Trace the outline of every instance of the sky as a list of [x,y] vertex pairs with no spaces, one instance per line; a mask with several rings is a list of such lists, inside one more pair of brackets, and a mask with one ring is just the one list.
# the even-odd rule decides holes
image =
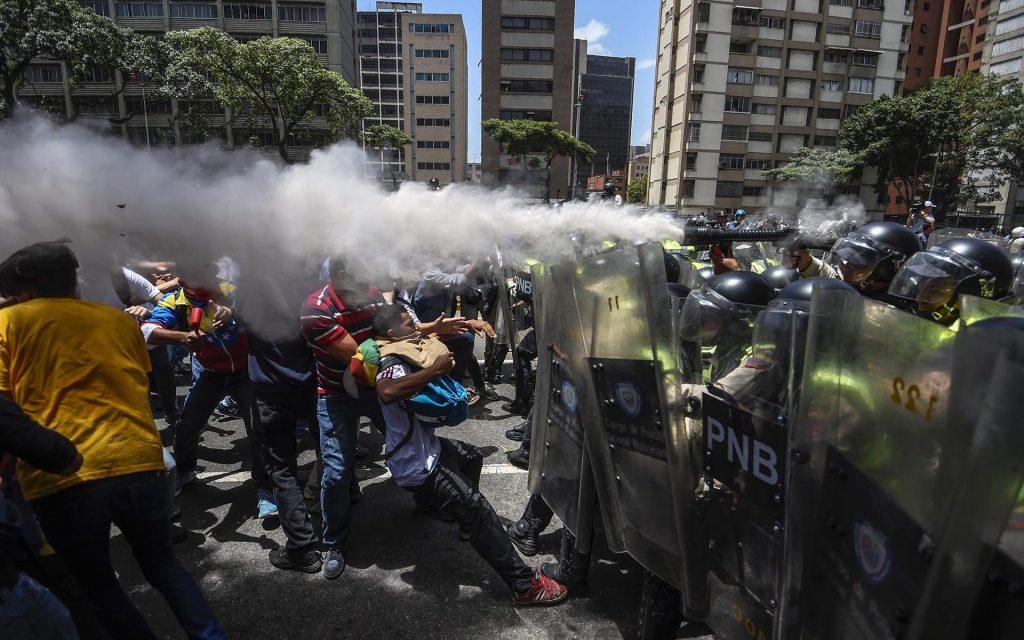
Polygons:
[[[654,66],[657,48],[658,0],[633,0],[627,4],[619,0],[577,0],[575,10],[576,38],[588,39],[588,53],[637,58],[631,142],[636,145],[649,143],[654,85]],[[480,120],[481,0],[421,0],[426,13],[461,13],[466,30],[469,60],[469,162],[480,161]],[[375,0],[358,0],[358,10],[374,10]]]

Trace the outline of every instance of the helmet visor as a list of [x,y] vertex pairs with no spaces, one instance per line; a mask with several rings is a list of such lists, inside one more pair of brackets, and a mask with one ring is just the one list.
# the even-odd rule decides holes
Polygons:
[[895,252],[886,246],[866,236],[852,234],[837,241],[832,250],[829,262],[835,269],[839,271],[846,282],[853,284],[863,283],[873,272],[877,265],[885,259],[895,255]]
[[899,271],[890,286],[889,293],[895,296],[915,301],[921,311],[932,312],[953,300],[958,286],[963,281],[975,274],[976,270],[971,268],[958,254],[939,248],[933,248],[928,251],[915,254]]
[[757,313],[765,307],[760,306],[735,303],[705,286],[692,292],[687,298],[681,314],[680,325],[680,338],[687,341],[700,342],[707,345],[714,344],[724,328],[739,322],[750,326]]

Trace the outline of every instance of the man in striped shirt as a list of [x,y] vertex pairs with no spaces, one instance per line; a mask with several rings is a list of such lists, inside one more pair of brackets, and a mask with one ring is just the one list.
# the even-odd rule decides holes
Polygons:
[[361,342],[372,336],[371,322],[374,314],[385,302],[379,290],[371,289],[350,273],[342,259],[334,258],[330,261],[330,281],[325,287],[311,293],[302,307],[300,320],[303,334],[314,353],[319,388],[317,409],[323,462],[321,501],[323,513],[323,542],[326,548],[322,571],[327,579],[336,579],[345,569],[343,550],[349,533],[351,520],[349,491],[354,478],[355,451],[360,417],[367,416],[383,432],[384,422],[374,388],[360,386],[350,375],[346,381],[346,371]]

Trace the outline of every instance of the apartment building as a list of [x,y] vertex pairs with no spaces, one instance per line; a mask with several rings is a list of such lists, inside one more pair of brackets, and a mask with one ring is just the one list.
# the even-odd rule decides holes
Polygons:
[[[169,31],[205,27],[224,30],[241,43],[263,36],[289,36],[309,41],[324,66],[341,74],[351,85],[356,86],[354,41],[355,0],[205,0],[182,1],[174,0],[79,0],[83,6],[137,32],[161,38]],[[39,61],[26,70],[28,81],[20,91],[21,98],[66,116],[120,123],[111,126],[129,139],[142,145],[202,143],[206,140],[172,123],[172,115],[183,106],[176,101],[152,100],[144,78],[129,78],[110,69],[94,68],[72,90],[64,64]],[[269,143],[272,136],[227,127],[227,113],[210,101],[189,105],[193,108],[209,109],[216,135],[228,146],[246,144],[253,135]],[[306,158],[312,148],[325,144],[329,138],[327,131],[317,129],[315,125],[326,122],[316,119],[312,128],[297,134],[290,152],[291,159]]]
[[[573,110],[575,102],[576,58],[573,40],[575,0],[482,0],[482,77],[481,114],[484,121],[491,118],[553,121],[567,131],[574,131]],[[544,170],[520,165],[519,159],[504,155],[486,133],[481,134],[483,183],[492,186],[518,186],[537,198],[543,194]],[[570,191],[570,162],[559,157],[551,166],[551,197],[565,197]]]
[[[874,99],[899,92],[905,75],[905,30],[913,16],[901,3],[884,3],[879,0],[760,0],[741,6],[718,0],[661,0],[648,201],[688,213],[743,208],[752,213],[772,208],[782,214],[797,212],[811,192],[792,184],[774,185],[761,172],[785,162],[797,147],[833,147],[842,119]],[[870,176],[865,176],[864,185],[848,187],[871,209],[885,202],[870,187]]]
[[466,35],[461,15],[423,13],[422,3],[376,2],[376,11],[358,12],[358,40],[361,89],[374,102],[377,113],[365,121],[364,128],[376,124],[387,124],[402,130],[415,140],[408,149],[383,151],[371,155],[371,165],[378,174],[389,176],[399,174],[424,183],[436,178],[442,185],[466,180],[468,136],[468,68]]
[[587,54],[585,58],[585,65],[580,70],[580,96],[578,138],[594,147],[596,152],[592,163],[578,166],[576,179],[578,185],[586,185],[586,179],[593,175],[610,175],[612,171],[625,169],[629,160],[630,137],[632,121],[635,66],[635,59],[631,57],[614,57]]

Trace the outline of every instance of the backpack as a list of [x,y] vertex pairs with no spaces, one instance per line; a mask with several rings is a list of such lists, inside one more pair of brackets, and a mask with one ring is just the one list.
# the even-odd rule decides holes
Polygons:
[[[468,416],[468,395],[464,387],[449,375],[442,375],[434,378],[416,395],[402,402],[406,410],[419,417],[426,423],[436,426],[455,426],[465,421]],[[380,366],[383,370],[399,359],[419,369],[418,365],[396,355],[388,355],[382,359]]]

